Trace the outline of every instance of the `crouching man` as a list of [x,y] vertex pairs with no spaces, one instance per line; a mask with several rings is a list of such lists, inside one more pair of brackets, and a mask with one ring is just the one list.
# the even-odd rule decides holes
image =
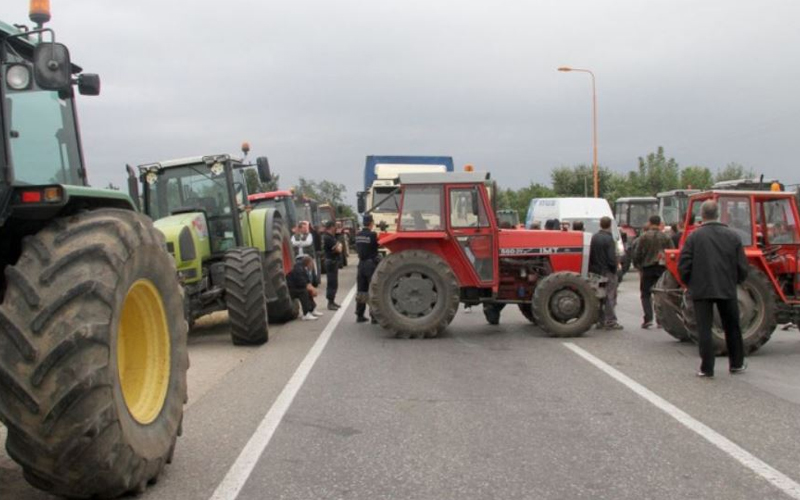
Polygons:
[[317,294],[316,290],[312,283],[311,276],[313,275],[314,261],[312,257],[305,255],[297,259],[296,263],[292,270],[287,276],[287,283],[291,298],[300,301],[302,309],[302,321],[308,321],[317,320],[322,313],[315,312],[315,303],[313,299]]

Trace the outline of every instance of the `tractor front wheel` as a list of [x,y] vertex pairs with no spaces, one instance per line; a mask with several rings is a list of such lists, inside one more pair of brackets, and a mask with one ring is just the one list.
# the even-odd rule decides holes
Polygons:
[[599,311],[599,301],[590,283],[578,274],[573,272],[558,272],[547,276],[538,283],[535,289],[532,304],[533,315],[537,323],[545,332],[554,337],[575,337],[581,335],[591,328],[596,321]]
[[234,345],[259,345],[268,342],[268,332],[266,298],[265,287],[262,270],[261,255],[257,248],[234,248],[226,252],[224,260],[225,268],[225,290],[226,304],[229,316],[231,334]]
[[183,296],[173,259],[166,251],[163,237],[146,217],[127,210],[101,209],[56,220],[35,235],[24,238],[20,259],[5,271],[8,286],[0,311],[0,418],[9,430],[6,445],[9,455],[22,466],[25,478],[34,486],[55,495],[75,498],[114,497],[130,492],[140,492],[157,479],[165,464],[170,462],[180,428],[187,395],[187,325],[183,312]]
[[483,309],[484,315],[488,323],[492,325],[499,325],[501,313],[506,304],[500,303],[483,303]]
[[459,286],[455,275],[447,263],[437,255],[430,252],[419,250],[409,250],[390,254],[378,265],[370,285],[370,308],[372,316],[385,328],[395,333],[400,338],[416,337],[420,338],[437,336],[449,325],[456,313],[459,302]]
[[533,311],[531,303],[519,303],[518,306],[520,311],[527,320],[532,323],[536,325],[536,321],[533,315]]
[[[767,276],[758,268],[751,266],[746,280],[737,287],[737,296],[739,312],[739,322],[742,334],[745,354],[750,354],[756,351],[769,340],[777,325],[776,310],[776,304],[777,298],[772,284]],[[688,291],[684,294],[683,307],[683,316],[688,335],[696,343],[699,339],[697,332],[694,308]],[[725,336],[718,313],[715,308],[712,335],[717,355],[726,355],[727,351]]]

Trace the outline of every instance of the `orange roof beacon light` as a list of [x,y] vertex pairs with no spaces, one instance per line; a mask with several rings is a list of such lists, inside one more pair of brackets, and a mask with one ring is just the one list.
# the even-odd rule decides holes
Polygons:
[[250,150],[250,146],[249,142],[245,141],[246,142],[243,142],[241,146],[241,150],[243,153],[245,157],[246,157]]
[[470,164],[468,164],[464,166],[464,171],[467,172],[473,172],[474,170],[474,166]]
[[780,183],[776,182],[773,182],[770,187],[770,191],[775,192],[779,192],[781,191],[781,187]]
[[40,28],[51,19],[50,6],[50,0],[30,0],[29,16],[30,20]]

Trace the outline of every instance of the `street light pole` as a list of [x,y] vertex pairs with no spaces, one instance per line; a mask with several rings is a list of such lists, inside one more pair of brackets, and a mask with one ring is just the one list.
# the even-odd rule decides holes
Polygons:
[[590,73],[592,84],[592,103],[593,125],[593,178],[594,196],[596,199],[599,195],[598,157],[597,124],[597,111],[596,90],[594,73],[590,70],[567,67],[559,67],[557,71],[566,72],[572,71]]

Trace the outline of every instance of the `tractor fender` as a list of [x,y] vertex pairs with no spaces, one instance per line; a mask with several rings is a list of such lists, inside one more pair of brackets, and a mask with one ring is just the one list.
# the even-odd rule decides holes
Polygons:
[[253,246],[259,249],[260,252],[265,253],[275,250],[273,240],[270,235],[275,218],[282,219],[282,216],[276,208],[266,207],[252,210],[249,215]]

